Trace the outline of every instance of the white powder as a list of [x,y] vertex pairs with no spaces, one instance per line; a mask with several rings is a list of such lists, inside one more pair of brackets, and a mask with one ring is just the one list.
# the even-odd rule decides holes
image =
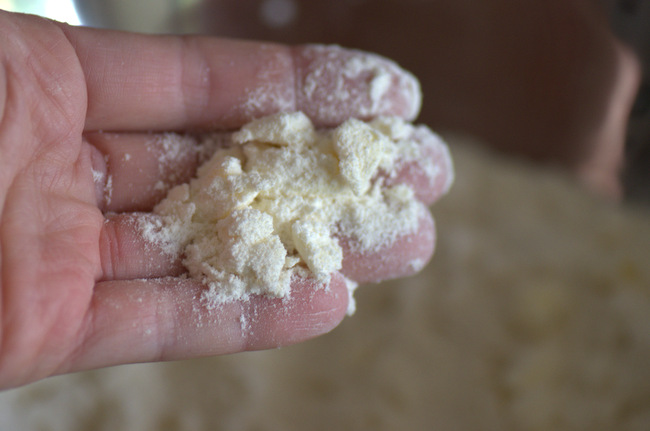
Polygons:
[[197,157],[200,157],[204,147],[199,145],[192,137],[179,135],[170,133],[159,135],[154,135],[151,140],[147,141],[145,147],[148,152],[156,155],[158,162],[158,174],[162,177],[166,177],[168,182],[163,181],[159,181],[153,186],[154,190],[168,191],[172,184],[178,183],[178,174],[174,171],[173,167],[180,160],[190,160]]
[[104,200],[106,205],[110,205],[111,201],[112,201],[113,185],[113,180],[112,175],[108,175],[104,187]]
[[370,99],[372,103],[371,110],[377,111],[382,100],[390,87],[391,81],[391,75],[385,66],[370,55],[365,57],[353,57],[345,63],[343,70],[343,76],[353,79],[365,73],[370,75],[369,89]]
[[[304,114],[298,112],[278,114],[253,121],[230,136],[230,142],[199,168],[196,178],[189,183],[174,187],[154,211],[162,217],[162,222],[143,223],[143,234],[170,253],[184,253],[183,262],[192,277],[199,279],[209,288],[205,296],[211,306],[224,301],[246,299],[251,293],[283,297],[289,296],[291,279],[296,275],[314,277],[327,286],[331,273],[341,269],[343,251],[336,238],[345,237],[355,251],[374,251],[390,246],[398,237],[416,232],[425,207],[414,197],[414,191],[407,185],[387,185],[383,180],[406,161],[422,164],[422,172],[435,172],[424,165],[435,162],[422,156],[425,145],[445,146],[432,132],[423,127],[415,127],[397,118],[380,118],[368,124],[352,118],[333,130],[316,130]],[[427,134],[427,139],[413,140],[417,134]]]
[[249,118],[253,118],[258,117],[270,109],[275,109],[281,111],[289,111],[294,110],[296,106],[293,81],[288,84],[285,76],[277,72],[289,70],[293,67],[291,58],[284,53],[272,48],[270,45],[261,45],[260,49],[263,55],[267,56],[268,67],[262,68],[258,73],[258,84],[251,88],[247,88],[240,102],[243,115]]
[[94,183],[101,183],[104,181],[105,175],[103,172],[92,169],[91,171]]
[[[113,185],[113,180],[111,175],[99,170],[92,169],[91,171],[94,184],[101,184],[102,190],[103,201],[105,205],[109,205],[112,201]],[[105,163],[109,162],[108,161],[108,157],[104,156]]]

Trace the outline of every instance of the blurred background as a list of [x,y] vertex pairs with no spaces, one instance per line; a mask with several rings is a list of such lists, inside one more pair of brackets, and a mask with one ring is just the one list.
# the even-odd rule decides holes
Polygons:
[[650,64],[650,2],[639,0],[340,0],[336,1],[298,0],[77,0],[0,0],[0,8],[39,14],[70,23],[155,33],[198,33],[295,43],[334,43],[384,54],[413,72],[421,80],[425,102],[419,119],[448,139],[458,176],[451,193],[432,209],[440,232],[433,262],[417,277],[360,288],[357,312],[332,333],[311,342],[279,350],[162,364],[131,365],[53,378],[0,394],[0,429],[79,430],[319,430],[342,429],[377,430],[646,430],[650,427],[650,309],[650,89],[644,72]]

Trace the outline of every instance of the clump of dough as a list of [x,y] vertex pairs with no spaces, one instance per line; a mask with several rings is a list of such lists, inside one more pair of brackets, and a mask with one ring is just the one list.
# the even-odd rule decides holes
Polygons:
[[[162,217],[162,224],[146,230],[150,239],[159,243],[170,252],[182,252],[190,276],[197,278],[209,287],[206,296],[210,304],[247,298],[251,293],[287,297],[293,275],[311,276],[325,284],[329,283],[331,274],[341,268],[343,253],[336,237],[349,237],[351,246],[360,251],[375,251],[391,245],[397,238],[415,232],[425,209],[415,198],[413,190],[407,185],[387,186],[384,181],[402,162],[434,163],[421,156],[422,139],[411,139],[426,133],[428,145],[445,146],[438,137],[423,126],[415,127],[397,118],[381,118],[367,124],[353,118],[332,130],[316,130],[309,119],[301,112],[277,114],[253,121],[231,135],[227,146],[220,149],[198,170],[196,178],[189,183],[174,187],[154,211]],[[437,170],[423,165],[423,171],[437,175]]]

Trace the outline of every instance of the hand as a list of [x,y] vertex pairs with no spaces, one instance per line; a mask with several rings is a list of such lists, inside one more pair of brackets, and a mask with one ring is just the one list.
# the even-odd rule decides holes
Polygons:
[[[0,13],[0,262],[1,274],[0,387],[13,387],[51,375],[130,362],[168,360],[273,347],[298,342],[326,332],[336,326],[345,314],[348,296],[342,277],[335,273],[329,290],[312,290],[306,280],[297,280],[290,301],[262,297],[209,310],[200,302],[201,284],[181,277],[182,266],[143,240],[133,222],[146,214],[164,194],[156,184],[182,182],[192,175],[197,163],[196,153],[185,151],[162,167],[158,159],[168,155],[160,143],[158,132],[236,128],[255,117],[283,110],[303,110],[320,126],[335,124],[350,116],[369,118],[383,113],[413,118],[420,107],[416,81],[387,62],[393,80],[384,102],[376,106],[370,102],[366,79],[342,80],[350,98],[331,97],[338,78],[336,70],[319,76],[319,86],[328,92],[305,92],[305,78],[323,61],[335,62],[365,54],[334,48],[318,50],[199,37],[149,36],[72,27],[31,16]],[[432,253],[434,232],[431,218],[424,218],[418,234],[397,241],[390,249],[369,256],[345,255],[343,272],[349,277],[365,282],[413,273],[412,261],[426,261]],[[415,167],[406,167],[399,178],[412,184],[423,201],[430,203],[442,193],[448,166],[441,158],[442,183],[429,186]]]

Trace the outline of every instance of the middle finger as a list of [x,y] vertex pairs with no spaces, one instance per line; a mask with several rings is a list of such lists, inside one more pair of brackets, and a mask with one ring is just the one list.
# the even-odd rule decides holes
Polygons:
[[[168,190],[175,185],[188,182],[194,175],[198,166],[227,141],[227,134],[215,134],[201,138],[170,133],[163,134],[141,133],[91,133],[85,135],[85,140],[103,154],[102,166],[96,166],[94,174],[98,194],[97,198],[100,209],[114,212],[151,211],[156,204],[166,196]],[[386,176],[386,185],[407,184],[413,189],[417,198],[425,204],[430,205],[447,192],[453,179],[453,168],[447,147],[437,136],[424,127],[416,127],[409,138],[416,144],[415,150],[405,159],[397,160],[393,174],[379,173]]]

